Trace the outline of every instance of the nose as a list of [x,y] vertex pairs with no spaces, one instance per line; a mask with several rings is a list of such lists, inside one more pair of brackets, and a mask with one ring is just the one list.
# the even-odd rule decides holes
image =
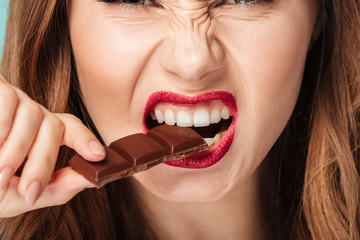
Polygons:
[[176,76],[184,81],[192,83],[201,81],[204,77],[204,76],[221,68],[223,63],[224,53],[221,44],[214,35],[211,26],[210,19],[203,20],[199,19],[195,20],[189,19],[186,21],[178,21],[175,23],[170,23],[170,32],[166,39],[162,43],[160,55],[160,65],[169,73]]

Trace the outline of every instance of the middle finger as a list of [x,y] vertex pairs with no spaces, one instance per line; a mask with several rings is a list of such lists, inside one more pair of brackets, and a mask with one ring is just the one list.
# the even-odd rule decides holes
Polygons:
[[27,155],[32,144],[35,138],[42,120],[43,118],[43,113],[40,107],[29,102],[21,102],[19,105],[15,114],[13,125],[7,138],[3,144],[0,149],[0,169],[8,168],[6,169],[12,168],[13,174],[17,170],[24,160]]

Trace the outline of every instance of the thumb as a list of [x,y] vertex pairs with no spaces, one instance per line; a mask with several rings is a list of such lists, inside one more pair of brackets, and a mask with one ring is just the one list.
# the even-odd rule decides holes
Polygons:
[[17,188],[19,181],[19,177],[13,176],[7,189],[0,191],[0,218],[13,217],[29,211],[46,207],[60,205],[64,204],[73,198],[78,193],[86,188],[95,187],[84,178],[69,167],[58,170],[58,171],[53,174],[52,180],[45,188],[41,196],[33,205],[17,192]]

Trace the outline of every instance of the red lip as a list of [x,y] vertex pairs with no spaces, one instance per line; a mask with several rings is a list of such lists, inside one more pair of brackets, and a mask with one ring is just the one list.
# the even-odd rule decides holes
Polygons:
[[176,93],[164,91],[160,91],[152,94],[149,98],[146,105],[143,118],[143,130],[145,134],[148,130],[146,123],[146,119],[152,109],[160,102],[168,102],[182,104],[193,104],[202,102],[206,102],[214,100],[221,100],[223,104],[227,107],[233,116],[233,120],[226,133],[222,138],[215,148],[195,154],[189,157],[183,159],[171,161],[164,163],[174,167],[193,168],[205,168],[211,166],[220,160],[226,153],[229,149],[233,140],[236,128],[237,116],[237,109],[235,97],[231,94],[227,92],[223,91],[217,91],[205,93],[197,95],[191,97]]

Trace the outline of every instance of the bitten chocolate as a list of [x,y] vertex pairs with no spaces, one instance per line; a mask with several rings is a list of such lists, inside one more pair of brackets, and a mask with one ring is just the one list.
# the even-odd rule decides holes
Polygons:
[[70,166],[99,188],[108,183],[118,179],[130,176],[135,173],[146,170],[160,163],[171,160],[181,159],[208,148],[208,145],[200,135],[190,128],[185,128],[163,124],[148,131],[147,135],[140,133],[130,135],[112,142],[109,147],[105,147],[106,153],[106,158],[99,162],[89,162],[77,154],[72,157],[70,161]]

